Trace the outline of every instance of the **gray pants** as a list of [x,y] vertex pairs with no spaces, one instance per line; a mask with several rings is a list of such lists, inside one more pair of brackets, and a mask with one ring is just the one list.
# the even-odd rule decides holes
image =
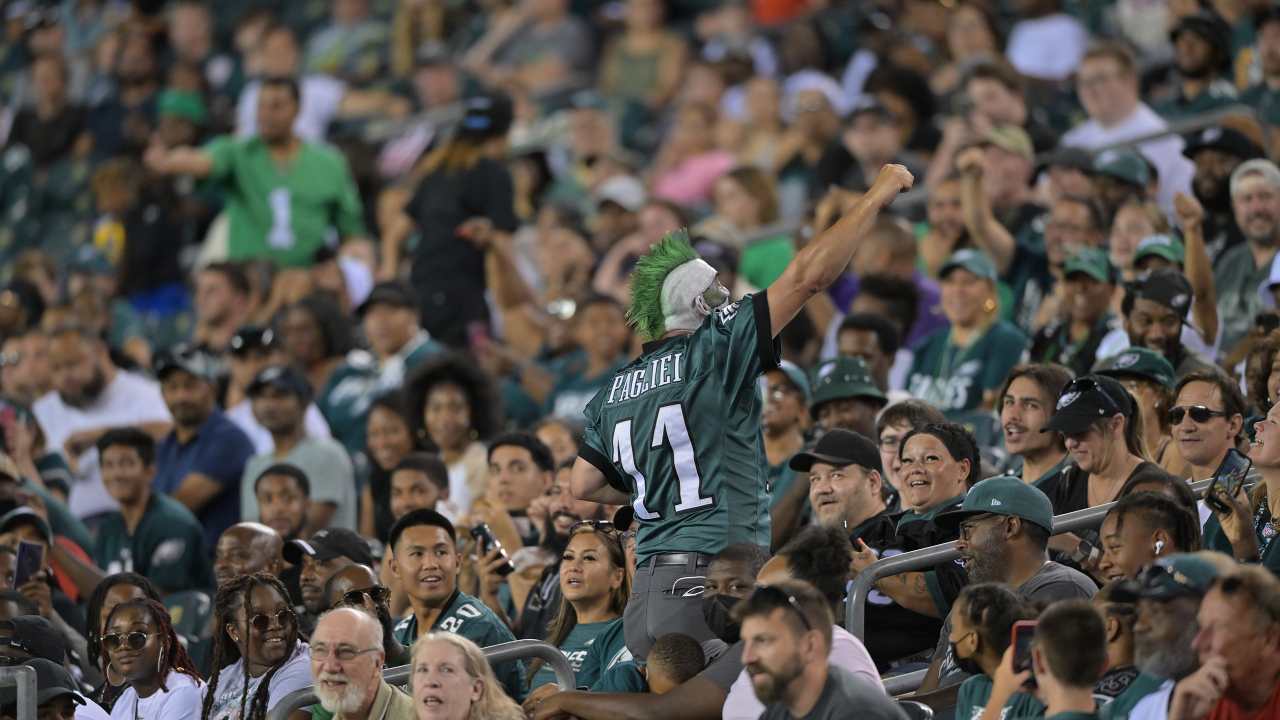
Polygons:
[[703,617],[701,607],[703,588],[709,555],[691,552],[689,563],[682,565],[657,565],[652,557],[641,567],[637,567],[632,585],[632,593],[624,613],[625,638],[628,649],[636,659],[644,659],[658,638],[672,632],[687,634],[701,643],[714,638]]

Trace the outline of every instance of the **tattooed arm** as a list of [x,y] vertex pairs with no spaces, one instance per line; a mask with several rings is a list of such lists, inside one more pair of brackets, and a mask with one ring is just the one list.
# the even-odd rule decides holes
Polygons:
[[[875,589],[902,606],[914,612],[934,618],[940,618],[941,616],[928,586],[924,572],[911,572],[885,577],[874,584]],[[850,567],[850,575],[851,579],[877,559],[875,553],[859,538]]]

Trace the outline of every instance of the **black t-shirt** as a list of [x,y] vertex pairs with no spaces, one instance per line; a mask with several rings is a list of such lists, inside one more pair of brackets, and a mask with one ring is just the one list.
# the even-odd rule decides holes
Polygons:
[[1203,235],[1205,239],[1205,248],[1211,262],[1216,266],[1218,260],[1225,252],[1246,241],[1244,236],[1237,223],[1231,211],[1220,214],[1210,212],[1206,213],[1203,220]]
[[779,702],[772,705],[760,716],[760,720],[830,720],[853,718],[861,720],[906,720],[907,716],[904,710],[899,707],[896,702],[865,680],[836,665],[829,665],[826,681],[816,702],[808,714],[798,719],[789,712],[785,704]]
[[[1039,486],[1052,502],[1055,516],[1088,508],[1088,473],[1073,464],[1061,473],[1047,480]],[[1176,478],[1151,461],[1142,461],[1124,482],[1134,481],[1134,478],[1154,479],[1158,481],[1162,478]],[[1095,528],[1074,533],[1096,547],[1100,546],[1100,537]]]
[[83,107],[69,105],[52,118],[45,120],[40,119],[34,107],[20,110],[15,117],[9,136],[9,144],[24,144],[30,151],[35,165],[42,167],[60,159],[68,153],[77,139],[84,132],[87,113]]
[[389,531],[395,520],[390,509],[390,496],[391,492],[390,473],[382,469],[376,463],[371,461],[368,481],[372,498],[375,523],[375,535],[380,542],[386,544],[389,536]]
[[1076,378],[1088,374],[1096,359],[1097,351],[1103,340],[1108,334],[1122,327],[1122,320],[1108,311],[1093,326],[1087,336],[1076,342],[1070,340],[1070,319],[1052,321],[1034,335],[1030,347],[1029,358],[1031,362],[1055,363],[1068,368]]
[[422,324],[435,338],[456,348],[467,345],[467,324],[478,321],[488,323],[489,316],[484,296],[486,286],[483,251],[467,239],[456,235],[457,227],[471,218],[486,217],[497,231],[513,232],[519,225],[514,213],[512,180],[505,166],[495,160],[483,157],[470,168],[456,172],[440,168],[425,176],[405,208],[421,235],[412,260],[410,281],[421,297]]
[[516,635],[518,639],[546,640],[550,635],[549,626],[558,613],[561,602],[561,593],[559,581],[559,563],[551,563],[545,567],[537,583],[530,589],[521,612]]
[[1045,153],[1057,147],[1059,140],[1059,136],[1050,125],[1040,120],[1028,113],[1027,120],[1022,127],[1027,133],[1032,142],[1035,154]]

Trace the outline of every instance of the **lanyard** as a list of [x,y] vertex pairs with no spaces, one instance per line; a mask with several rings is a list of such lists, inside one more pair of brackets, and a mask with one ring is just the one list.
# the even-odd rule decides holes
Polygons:
[[946,340],[935,374],[935,383],[944,385],[951,377],[953,360],[958,367],[963,365],[969,354],[984,336],[990,325],[988,326],[975,331],[966,345],[959,349],[959,360],[955,361],[954,333],[952,329],[948,329]]

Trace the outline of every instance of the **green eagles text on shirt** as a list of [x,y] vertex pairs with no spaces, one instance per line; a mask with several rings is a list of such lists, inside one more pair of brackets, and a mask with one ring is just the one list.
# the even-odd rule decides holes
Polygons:
[[646,677],[640,673],[644,664],[636,660],[622,661],[603,674],[599,680],[589,689],[593,692],[610,693],[647,693],[649,690]]
[[153,493],[141,520],[131,536],[126,529],[122,515],[118,512],[110,513],[101,524],[94,551],[98,565],[108,574],[123,572],[136,572],[149,578],[158,586],[169,591],[209,588],[214,586],[212,568],[204,548],[204,529],[184,505],[161,493]]
[[283,267],[309,267],[313,262],[316,251],[325,244],[332,227],[342,239],[364,234],[363,208],[345,158],[334,148],[301,140],[298,152],[282,167],[273,160],[265,142],[258,135],[243,140],[222,135],[203,147],[214,165],[209,180],[224,189],[230,228],[229,260],[268,258]]
[[[480,600],[456,591],[453,600],[437,618],[431,631],[451,632],[467,638],[482,648],[515,640],[514,636],[504,623],[487,607]],[[524,665],[518,660],[497,665],[494,669],[495,675],[510,697],[518,702],[522,701],[526,694]],[[407,646],[411,645],[419,635],[416,615],[411,613],[395,626],[393,633],[398,642]]]
[[[609,621],[576,625],[559,647],[574,671],[576,685],[589,687],[595,683],[599,676],[599,665],[594,666],[589,677],[583,670],[589,653],[596,643],[610,639],[603,637],[604,630],[616,624],[621,626],[621,618]],[[531,690],[547,684],[556,684],[556,675],[550,667],[543,665],[535,675],[529,686]]]
[[998,319],[984,332],[972,339],[966,348],[953,345],[951,330],[940,330],[925,337],[914,347],[914,356],[907,383],[911,396],[925,400],[944,412],[971,410],[980,405],[984,391],[995,389],[1002,384],[1008,372],[1025,354],[1027,337],[1019,328],[1006,320]]
[[[990,699],[993,681],[987,674],[979,674],[970,677],[963,682],[958,691],[955,714],[955,720],[983,720],[985,708]],[[987,720],[1004,720],[1008,717],[1032,717],[1042,715],[1046,707],[1028,693],[1016,692],[1009,699],[1002,710],[1000,717]]]

